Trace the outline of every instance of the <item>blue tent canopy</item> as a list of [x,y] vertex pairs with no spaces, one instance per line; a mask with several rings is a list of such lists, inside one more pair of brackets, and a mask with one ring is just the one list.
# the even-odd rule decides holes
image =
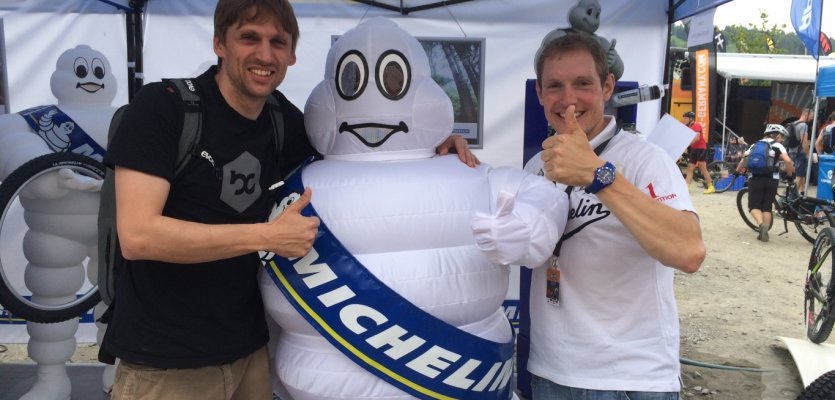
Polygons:
[[817,82],[817,97],[835,97],[835,65],[820,67]]

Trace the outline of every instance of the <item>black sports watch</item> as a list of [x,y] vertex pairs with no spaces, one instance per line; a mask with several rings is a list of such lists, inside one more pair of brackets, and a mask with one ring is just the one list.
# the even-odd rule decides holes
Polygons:
[[603,165],[595,170],[593,182],[585,188],[585,193],[594,194],[613,183],[616,175],[616,168],[611,162],[607,162]]

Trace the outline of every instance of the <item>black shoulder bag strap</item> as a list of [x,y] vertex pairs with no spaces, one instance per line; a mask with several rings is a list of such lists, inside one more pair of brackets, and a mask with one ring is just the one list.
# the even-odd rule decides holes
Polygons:
[[[571,237],[580,230],[579,228],[570,232],[562,234],[554,249],[552,254],[557,257],[559,257],[560,250],[563,242]],[[593,150],[598,157],[603,152],[609,143],[621,130],[617,130],[611,137],[600,144]],[[569,207],[570,205],[570,196],[575,186],[569,186],[564,190],[569,199]]]
[[173,85],[180,95],[184,107],[182,131],[179,139],[177,156],[175,167],[174,177],[179,176],[194,154],[199,145],[202,132],[202,113],[200,99],[195,82],[191,79],[165,79],[164,81]]
[[273,130],[274,140],[273,139],[275,154],[275,167],[276,177],[280,178],[282,175],[280,169],[280,164],[281,154],[283,150],[284,142],[284,122],[283,113],[281,108],[279,94],[275,92],[268,97],[266,105],[269,109],[269,113]]

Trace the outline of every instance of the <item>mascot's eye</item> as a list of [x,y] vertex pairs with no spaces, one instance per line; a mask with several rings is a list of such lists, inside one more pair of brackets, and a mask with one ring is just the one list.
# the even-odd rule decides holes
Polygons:
[[366,87],[368,79],[368,67],[365,59],[359,51],[352,50],[343,55],[337,65],[336,74],[336,88],[339,95],[346,100],[351,100],[360,96]]
[[79,78],[85,78],[88,73],[88,66],[87,61],[83,58],[80,57],[75,59],[74,64],[74,71],[75,75]]
[[385,97],[393,100],[397,100],[405,96],[410,85],[411,77],[410,66],[405,56],[400,52],[393,50],[389,50],[382,54],[376,66],[376,75],[378,88]]
[[588,10],[587,8],[587,15],[592,16],[594,14],[594,10],[593,8],[589,8]]
[[104,78],[105,74],[105,68],[104,64],[102,60],[98,58],[94,58],[92,62],[92,67],[93,73],[96,78],[100,79]]

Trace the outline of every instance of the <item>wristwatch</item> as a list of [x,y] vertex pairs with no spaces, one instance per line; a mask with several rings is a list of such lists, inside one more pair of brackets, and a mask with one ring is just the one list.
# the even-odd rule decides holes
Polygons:
[[608,186],[614,181],[616,174],[616,168],[611,162],[607,162],[603,165],[595,170],[593,182],[585,188],[586,193],[594,194]]

